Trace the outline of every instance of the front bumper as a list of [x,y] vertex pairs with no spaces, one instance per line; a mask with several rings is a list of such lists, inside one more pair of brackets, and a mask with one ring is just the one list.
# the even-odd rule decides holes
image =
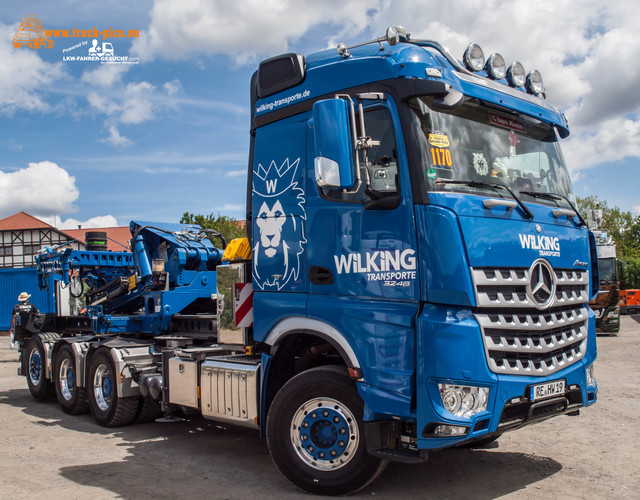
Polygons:
[[[448,307],[428,306],[418,320],[417,415],[417,449],[440,449],[512,430],[562,414],[574,414],[579,408],[593,404],[597,398],[597,386],[587,386],[586,367],[592,364],[596,356],[594,319],[592,312],[589,321],[587,350],[583,358],[561,370],[545,376],[515,375],[497,374],[490,371],[486,359],[480,328],[471,311]],[[447,412],[443,407],[438,388],[438,383],[490,387],[487,410],[468,418],[458,418]],[[565,380],[566,393],[533,402],[529,396],[531,386],[561,379]],[[464,435],[444,437],[435,432],[438,425],[463,426],[467,429]]]

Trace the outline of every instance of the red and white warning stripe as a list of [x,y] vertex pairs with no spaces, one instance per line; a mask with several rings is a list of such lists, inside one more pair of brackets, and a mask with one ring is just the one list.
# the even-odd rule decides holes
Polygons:
[[240,328],[253,327],[253,292],[251,283],[234,283],[234,316],[236,327]]

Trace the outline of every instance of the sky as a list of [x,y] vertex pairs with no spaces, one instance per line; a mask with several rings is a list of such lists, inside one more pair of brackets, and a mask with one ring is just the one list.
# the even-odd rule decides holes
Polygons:
[[[97,2],[63,0],[21,1],[0,0],[0,218],[23,210],[61,228],[127,225],[130,220],[177,222],[184,212],[224,215],[243,220],[249,140],[249,82],[260,61],[287,52],[309,53],[338,45],[367,41],[383,35],[389,25],[404,25],[414,38],[437,40],[459,57],[470,42],[479,43],[487,55],[498,50],[508,62],[519,59],[527,70],[537,68],[542,72],[548,101],[567,115],[572,135],[561,143],[577,196],[595,196],[611,205],[640,215],[640,29],[640,11],[632,1],[558,0],[448,0],[442,3],[429,0],[295,0],[105,0]],[[81,30],[78,37],[56,37],[52,48],[13,47],[12,40],[22,18],[35,13],[46,29]],[[96,37],[98,49],[107,49],[136,63],[107,65],[84,60]]]

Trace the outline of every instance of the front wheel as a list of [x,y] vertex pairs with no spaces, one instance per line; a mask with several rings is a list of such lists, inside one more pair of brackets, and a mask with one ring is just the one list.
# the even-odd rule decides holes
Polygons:
[[119,397],[117,391],[117,373],[114,362],[107,349],[100,349],[92,356],[88,381],[90,409],[96,422],[101,426],[110,427],[128,425],[135,419],[139,404],[139,397]]
[[77,415],[87,413],[89,409],[86,392],[86,387],[78,387],[75,357],[71,346],[67,344],[62,346],[58,352],[56,358],[54,373],[54,381],[58,402],[66,413],[73,415]]
[[367,454],[362,417],[364,406],[353,382],[342,367],[324,366],[311,369],[296,376],[286,383],[276,396],[269,411],[267,422],[267,442],[272,459],[280,471],[296,486],[307,492],[328,495],[345,495],[357,492],[375,480],[384,469],[388,461]]

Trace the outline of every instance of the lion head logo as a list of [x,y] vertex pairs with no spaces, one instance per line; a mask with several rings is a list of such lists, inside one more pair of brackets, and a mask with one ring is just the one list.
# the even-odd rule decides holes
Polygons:
[[253,181],[254,206],[258,207],[256,218],[256,225],[260,236],[254,238],[253,259],[253,281],[261,290],[274,289],[281,290],[288,282],[298,280],[300,265],[300,257],[304,250],[305,237],[303,223],[306,218],[304,207],[304,192],[298,185],[297,170],[300,162],[299,158],[290,164],[288,157],[279,168],[273,160],[266,170],[260,163],[254,172]]

